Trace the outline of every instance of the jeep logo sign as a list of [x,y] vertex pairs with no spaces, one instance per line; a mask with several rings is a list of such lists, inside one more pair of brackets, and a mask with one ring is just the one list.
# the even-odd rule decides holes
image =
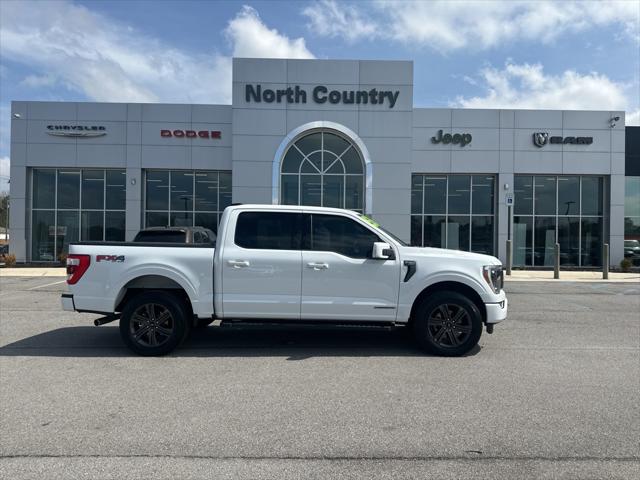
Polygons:
[[534,145],[540,148],[547,144],[566,144],[589,145],[593,143],[593,137],[581,137],[569,136],[565,137],[559,136],[549,136],[549,134],[545,132],[537,132],[533,134],[533,141]]
[[446,145],[447,144],[459,144],[462,148],[468,144],[472,142],[472,135],[467,133],[457,133],[452,135],[448,133],[443,135],[443,130],[439,130],[437,133],[437,136],[431,137],[431,141],[433,144],[437,144],[441,143]]

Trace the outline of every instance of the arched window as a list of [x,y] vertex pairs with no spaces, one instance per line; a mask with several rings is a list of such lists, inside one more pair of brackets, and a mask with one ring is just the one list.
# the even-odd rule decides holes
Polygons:
[[280,203],[288,205],[305,205],[344,208],[364,212],[364,171],[362,158],[355,145],[344,137],[332,131],[315,131],[299,138],[289,146],[282,161],[281,174]]

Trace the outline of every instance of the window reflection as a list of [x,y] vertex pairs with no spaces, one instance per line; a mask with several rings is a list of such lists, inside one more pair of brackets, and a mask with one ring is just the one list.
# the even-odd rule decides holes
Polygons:
[[173,170],[146,170],[145,175],[145,226],[201,226],[217,232],[217,226],[221,215],[225,208],[231,204],[231,173],[223,171]]
[[412,178],[411,227],[411,245],[468,250],[493,255],[495,231],[494,218],[494,199],[495,177],[490,175],[429,175],[413,174]]

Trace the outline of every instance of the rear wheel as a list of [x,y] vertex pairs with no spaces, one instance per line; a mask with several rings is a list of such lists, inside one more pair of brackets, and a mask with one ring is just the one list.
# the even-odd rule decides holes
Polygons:
[[416,310],[413,321],[414,335],[419,345],[429,353],[444,356],[457,356],[464,355],[477,345],[482,332],[482,317],[480,311],[473,301],[460,293],[444,291],[435,293],[423,300]]
[[187,335],[189,330],[188,319],[188,309],[180,299],[168,292],[150,291],[134,296],[125,306],[122,312],[120,322],[120,334],[125,344],[134,352],[146,356],[156,356],[168,354],[178,346]]

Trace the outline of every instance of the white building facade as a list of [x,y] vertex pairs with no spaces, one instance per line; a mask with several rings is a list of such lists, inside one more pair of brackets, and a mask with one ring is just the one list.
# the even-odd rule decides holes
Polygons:
[[413,62],[405,61],[233,59],[233,105],[142,104],[12,101],[11,152],[11,250],[20,262],[50,262],[62,259],[70,241],[126,241],[147,225],[201,225],[216,230],[221,212],[231,203],[270,203],[320,205],[353,209],[368,215],[407,243],[490,253],[505,260],[506,241],[510,236],[514,245],[514,265],[532,267],[553,265],[553,244],[560,243],[562,266],[600,267],[603,243],[610,243],[612,265],[623,258],[625,162],[625,132],[623,111],[495,110],[413,108]]

